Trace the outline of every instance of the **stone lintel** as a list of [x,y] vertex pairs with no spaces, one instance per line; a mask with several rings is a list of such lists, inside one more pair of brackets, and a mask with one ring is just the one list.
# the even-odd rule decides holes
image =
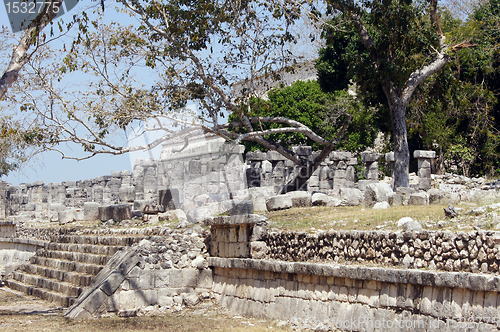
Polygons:
[[365,151],[366,152],[362,152],[361,155],[362,162],[375,162],[379,161],[382,156],[382,154],[373,152]]
[[436,152],[434,151],[419,150],[415,150],[414,153],[414,158],[425,158],[432,159],[436,158]]

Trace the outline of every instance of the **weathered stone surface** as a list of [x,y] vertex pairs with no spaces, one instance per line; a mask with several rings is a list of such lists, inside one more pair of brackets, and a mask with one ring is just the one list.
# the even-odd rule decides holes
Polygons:
[[99,204],[94,202],[85,202],[84,205],[83,209],[84,211],[84,219],[89,221],[98,220],[99,220],[99,212],[98,210]]
[[292,207],[293,205],[291,196],[285,195],[279,195],[275,196],[272,196],[266,199],[266,206],[268,211],[273,211],[277,210],[288,209]]
[[351,206],[356,206],[360,205],[363,201],[364,199],[364,195],[362,191],[358,189],[354,188],[340,188],[340,197],[343,202],[344,205]]
[[366,207],[372,207],[375,203],[379,202],[388,201],[388,196],[393,193],[392,189],[389,184],[385,183],[374,183],[368,185],[364,193],[364,202]]
[[373,209],[386,209],[390,208],[390,204],[388,202],[384,201],[382,202],[378,202],[374,204]]
[[420,223],[414,221],[412,218],[408,217],[404,217],[399,220],[397,226],[398,224],[398,228],[403,228],[404,231],[412,231],[416,230],[417,231],[422,230],[422,227]]
[[366,151],[361,153],[362,162],[374,162],[379,161],[382,156],[382,154],[372,152],[368,152]]
[[239,201],[237,200],[233,200],[233,205],[227,212],[228,215],[238,215],[253,214],[254,210],[253,203],[251,200],[243,200]]
[[252,188],[249,188],[249,194],[253,204],[254,210],[255,211],[267,211],[266,199],[272,196],[275,196],[274,189],[271,187],[256,187]]
[[429,196],[427,193],[423,192],[418,192],[420,193],[415,193],[410,195],[409,201],[408,204],[413,205],[428,205],[429,203]]
[[69,208],[71,209],[65,209],[64,211],[60,211],[58,214],[58,220],[61,225],[76,221],[77,217],[77,210],[73,208]]
[[175,210],[177,206],[178,207],[180,206],[179,199],[179,191],[176,189],[164,189],[158,191],[159,201],[159,205],[164,206],[166,210]]
[[436,158],[436,152],[434,151],[419,150],[415,150],[413,156],[414,154],[414,158],[428,158],[432,159]]
[[343,203],[340,199],[321,193],[314,193],[311,198],[313,207],[314,206],[325,206],[332,207],[339,206]]
[[312,205],[311,194],[305,191],[294,191],[286,194],[286,195],[291,197],[293,207],[307,207]]

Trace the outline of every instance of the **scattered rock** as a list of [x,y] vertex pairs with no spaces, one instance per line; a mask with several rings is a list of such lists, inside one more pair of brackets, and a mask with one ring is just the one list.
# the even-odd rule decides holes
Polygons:
[[373,209],[386,209],[390,208],[390,204],[388,202],[384,201],[385,202],[379,202],[375,203],[375,206],[374,204]]
[[458,214],[454,206],[450,204],[448,207],[449,208],[444,208],[445,216],[448,218],[453,218],[457,216],[458,216]]

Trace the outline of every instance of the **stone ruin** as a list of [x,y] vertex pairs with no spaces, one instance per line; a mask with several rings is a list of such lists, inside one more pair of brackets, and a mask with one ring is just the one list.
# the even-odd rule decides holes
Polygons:
[[[410,188],[399,188],[394,192],[388,179],[379,180],[379,164],[383,159],[391,168],[394,160],[394,153],[382,154],[368,151],[361,153],[361,161],[366,169],[365,179],[357,181],[355,167],[359,161],[351,152],[334,151],[310,177],[302,191],[276,197],[288,181],[299,172],[299,167],[275,151],[264,152],[258,151],[248,152],[243,160],[244,146],[224,144],[223,138],[205,137],[188,143],[183,140],[165,144],[158,160],[136,160],[132,172],[126,170],[87,180],[45,184],[41,181],[15,186],[2,182],[0,186],[0,217],[15,222],[23,222],[32,220],[57,222],[61,224],[81,220],[97,220],[118,222],[140,217],[146,222],[162,219],[177,219],[182,222],[199,222],[211,216],[222,214],[238,214],[308,205],[360,205],[377,208],[405,204],[454,203],[496,197],[496,191],[486,190],[492,188],[484,179],[473,180],[451,175],[439,176],[431,175],[431,162],[435,155],[433,151],[414,151],[414,157],[418,159],[418,175],[413,176]],[[319,154],[307,145],[292,148],[297,155],[313,160]]]

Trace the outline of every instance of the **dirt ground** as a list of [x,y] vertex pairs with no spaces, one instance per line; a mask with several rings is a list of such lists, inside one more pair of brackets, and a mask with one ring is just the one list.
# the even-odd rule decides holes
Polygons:
[[4,332],[17,331],[62,331],[66,332],[81,331],[118,331],[122,332],[131,331],[245,331],[253,332],[268,331],[292,331],[291,326],[282,322],[255,319],[238,316],[232,316],[225,310],[211,303],[204,303],[193,308],[188,308],[176,313],[166,313],[162,315],[122,318],[116,316],[97,319],[81,320],[73,320],[63,317],[64,310],[48,302],[25,296],[1,286],[0,291],[0,331]]

